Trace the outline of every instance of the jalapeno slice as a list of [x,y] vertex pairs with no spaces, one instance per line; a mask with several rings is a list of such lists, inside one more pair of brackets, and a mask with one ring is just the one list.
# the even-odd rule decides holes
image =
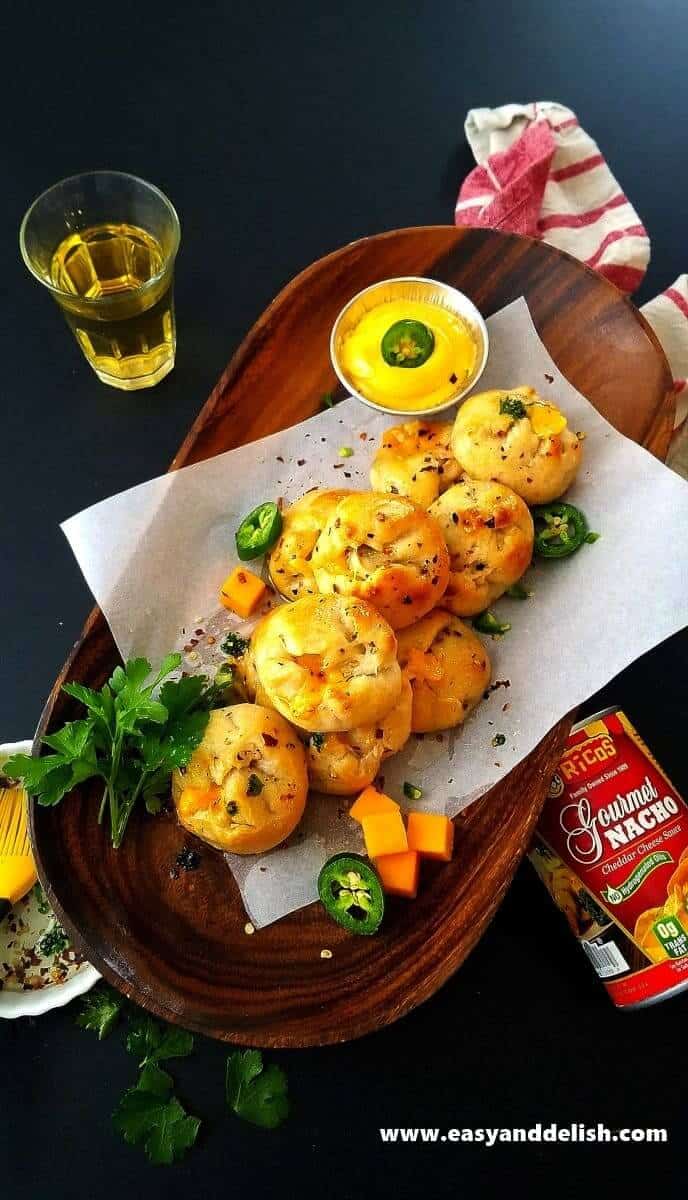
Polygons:
[[282,516],[276,504],[272,502],[265,502],[254,509],[244,518],[236,532],[235,539],[238,556],[243,561],[249,561],[262,555],[274,545],[280,535],[282,527]]
[[394,323],[384,335],[381,341],[381,351],[383,359],[388,365],[403,368],[413,368],[423,365],[430,357],[434,350],[435,340],[432,330],[420,321],[409,319],[403,319]]
[[585,542],[589,532],[586,518],[579,509],[569,503],[555,502],[533,508],[532,512],[535,528],[534,550],[540,556],[546,558],[561,558],[573,554]]
[[340,853],[330,858],[321,869],[318,879],[318,891],[321,902],[330,917],[348,931],[355,934],[370,935],[377,931],[384,915],[385,899],[379,876],[368,860],[358,854]]

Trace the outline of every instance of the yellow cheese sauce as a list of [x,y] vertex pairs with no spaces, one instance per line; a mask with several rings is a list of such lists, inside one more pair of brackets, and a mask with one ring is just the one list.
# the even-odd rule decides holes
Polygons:
[[[401,411],[427,410],[445,403],[467,383],[474,371],[478,354],[477,338],[468,324],[455,313],[439,305],[417,301],[400,300],[383,303],[366,313],[352,330],[344,337],[340,351],[340,361],[354,388],[372,402]],[[433,351],[425,362],[414,368],[392,366],[385,362],[381,350],[382,338],[392,325],[401,320],[416,320],[427,326],[433,333],[435,342]]]

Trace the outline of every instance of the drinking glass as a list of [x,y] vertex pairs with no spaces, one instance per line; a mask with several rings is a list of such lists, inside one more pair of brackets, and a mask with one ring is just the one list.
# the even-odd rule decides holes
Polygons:
[[94,171],[65,178],[40,195],[28,209],[20,228],[20,249],[27,268],[57,301],[85,356],[102,382],[129,391],[154,386],[172,370],[175,359],[176,337],[173,297],[174,263],[180,240],[180,223],[173,205],[158,188],[134,176],[116,171]]

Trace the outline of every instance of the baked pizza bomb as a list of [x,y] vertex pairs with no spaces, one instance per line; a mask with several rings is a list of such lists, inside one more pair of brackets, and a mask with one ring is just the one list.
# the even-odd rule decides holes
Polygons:
[[318,590],[314,580],[311,565],[311,556],[317,540],[332,510],[341,498],[349,494],[348,489],[335,490],[313,489],[283,511],[282,518],[282,530],[279,538],[268,557],[268,568],[271,581],[279,593],[291,602],[306,594],[316,594]]
[[277,712],[256,704],[238,704],[212,710],[203,739],[184,769],[175,771],[172,778],[172,796],[180,823],[192,833],[220,850],[240,854],[253,854],[267,851],[285,839],[296,827],[304,811],[308,787],[305,751],[294,730]]
[[405,497],[369,492],[355,492],[341,500],[332,511],[314,549],[311,562],[319,592],[356,596],[373,604],[395,630],[409,625],[429,611],[441,601],[449,579],[449,556],[442,533],[436,521],[414,502]]
[[373,723],[388,713],[400,696],[402,680],[396,656],[396,638],[390,626],[372,606],[355,597],[332,595],[303,597],[292,604],[278,607],[264,617],[253,633],[252,648],[257,684],[268,702],[294,724],[309,732],[338,732]]
[[435,422],[414,420],[393,427],[383,432],[382,441],[371,466],[370,477],[373,489],[378,492],[407,496],[426,509],[445,490],[460,477],[460,468],[451,448],[452,422]]
[[457,616],[471,616],[482,612],[521,577],[531,562],[534,537],[533,519],[525,502],[513,491],[501,483],[466,480],[454,485],[434,502],[429,511],[439,524],[446,541],[450,557],[450,577],[442,605]]
[[410,680],[413,696],[411,731],[418,733],[432,732],[461,725],[480,701],[490,681],[490,661],[482,642],[468,625],[447,611],[438,609],[399,634],[398,654],[405,676]]
[[532,387],[518,387],[510,390],[492,390],[472,396],[459,408],[452,433],[452,449],[458,461],[469,477],[480,480],[492,480],[508,485],[530,505],[546,503],[559,498],[572,484],[581,462],[582,450],[580,437],[568,428],[566,417],[554,405],[546,403]]
[[243,653],[239,656],[233,656],[228,661],[234,673],[234,691],[241,699],[251,703],[257,703],[271,708],[270,700],[261,686],[257,677],[252,643],[250,641]]
[[403,748],[411,734],[412,692],[409,680],[403,679],[400,697],[388,714],[372,724],[337,733],[317,733],[309,735],[307,743],[307,766],[311,788],[324,793],[336,795],[350,795],[360,791],[375,780],[383,761]]

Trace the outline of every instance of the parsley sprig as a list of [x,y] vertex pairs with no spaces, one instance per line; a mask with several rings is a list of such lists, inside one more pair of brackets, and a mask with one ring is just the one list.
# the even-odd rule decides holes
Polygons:
[[123,1003],[123,997],[105,984],[100,984],[85,997],[75,1023],[81,1028],[95,1032],[100,1042],[108,1037],[118,1022]]
[[226,1102],[240,1118],[264,1128],[274,1129],[285,1120],[289,1112],[286,1075],[283,1070],[273,1063],[264,1069],[262,1055],[259,1049],[233,1052],[227,1059],[226,1072]]
[[[188,1113],[174,1093],[174,1079],[160,1064],[174,1058],[185,1058],[193,1053],[195,1039],[189,1031],[157,1021],[132,1005],[102,982],[82,1002],[76,1024],[97,1034],[99,1041],[109,1036],[122,1016],[125,1020],[125,1047],[138,1063],[138,1080],[121,1097],[112,1118],[114,1126],[127,1142],[142,1148],[151,1163],[168,1165],[182,1158],[196,1141],[201,1121]],[[261,1052],[255,1049],[231,1053],[226,1063],[225,1092],[227,1105],[240,1118],[263,1128],[274,1129],[285,1120],[289,1112],[286,1074],[275,1063],[264,1066]]]
[[27,791],[43,806],[54,806],[77,785],[92,777],[101,777],[104,787],[98,818],[100,823],[108,809],[113,847],[120,847],[130,815],[140,796],[149,812],[159,812],[172,770],[185,765],[203,737],[214,696],[204,676],[187,676],[173,682],[169,677],[180,667],[181,655],[174,653],[167,655],[156,674],[145,658],[130,659],[124,667],[118,666],[100,692],[75,682],[64,685],[63,692],[85,705],[87,717],[69,722],[55,734],[44,735],[41,742],[54,752],[40,757],[18,754],[9,759],[4,769],[12,778],[21,779]]
[[172,1076],[151,1061],[142,1069],[136,1086],[126,1091],[113,1115],[113,1124],[128,1143],[142,1146],[150,1162],[156,1165],[169,1165],[183,1157],[196,1140],[201,1123],[200,1119],[187,1114],[179,1100],[172,1094],[173,1084]]

